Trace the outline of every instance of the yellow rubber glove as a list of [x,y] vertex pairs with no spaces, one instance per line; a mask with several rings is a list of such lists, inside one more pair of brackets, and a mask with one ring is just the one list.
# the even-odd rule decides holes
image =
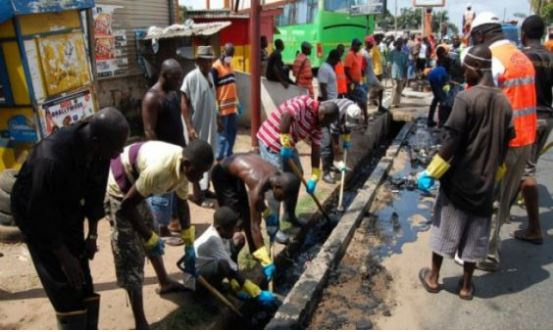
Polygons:
[[253,257],[264,267],[273,263],[265,246],[262,246],[253,253]]
[[241,288],[241,287],[239,283],[236,279],[232,279],[230,282],[230,286],[232,290],[236,293],[240,292]]
[[507,168],[505,163],[502,163],[498,168],[496,174],[495,180],[496,182],[500,182],[505,176],[507,172]]
[[280,137],[280,142],[283,147],[285,147],[289,148],[293,147],[293,139],[290,133],[281,133],[279,139]]
[[181,237],[183,240],[185,245],[193,245],[195,238],[195,226],[191,225],[190,226],[188,229],[183,229],[181,232]]
[[261,293],[262,292],[259,286],[258,286],[250,280],[248,279],[246,279],[243,285],[241,290],[253,298],[257,298]]
[[446,172],[450,167],[450,164],[446,161],[438,154],[436,154],[433,158],[431,162],[428,166],[426,170],[429,176],[430,176],[436,179],[440,179]]
[[318,168],[313,168],[312,171],[311,179],[313,179],[316,183],[320,178],[321,174],[321,170]]
[[341,139],[342,141],[346,141],[351,142],[351,134],[341,134]]
[[148,251],[149,250],[153,249],[157,245],[160,240],[159,236],[154,232],[153,231],[149,239],[144,242],[145,249]]

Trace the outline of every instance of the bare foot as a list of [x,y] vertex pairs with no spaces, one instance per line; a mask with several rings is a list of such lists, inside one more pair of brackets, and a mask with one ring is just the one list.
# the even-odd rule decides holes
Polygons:
[[175,280],[171,278],[167,278],[169,279],[165,282],[164,283],[160,283],[160,287],[156,290],[159,295],[169,294],[170,293],[187,291],[188,289],[182,284]]

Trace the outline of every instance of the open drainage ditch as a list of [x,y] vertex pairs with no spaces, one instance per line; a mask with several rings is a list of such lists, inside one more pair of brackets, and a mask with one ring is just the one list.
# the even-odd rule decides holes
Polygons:
[[377,190],[376,197],[369,207],[368,212],[356,230],[342,260],[331,271],[315,307],[306,324],[307,329],[372,329],[375,318],[379,316],[391,316],[395,300],[388,295],[394,276],[381,265],[386,258],[402,253],[405,244],[415,242],[421,233],[430,230],[433,201],[436,191],[429,194],[423,193],[416,189],[416,174],[424,169],[438,146],[440,139],[439,131],[429,131],[419,124],[415,124],[413,130],[399,151],[386,178]]
[[[382,157],[395,136],[403,126],[402,122],[388,121],[384,133],[372,151],[368,152],[364,159],[359,162],[347,179],[344,195],[344,212],[337,211],[338,194],[337,190],[323,205],[331,220],[330,222],[317,212],[311,219],[309,228],[297,236],[293,243],[286,248],[275,260],[277,267],[277,273],[274,284],[274,292],[284,299],[295,285],[299,278],[312,264],[316,264],[313,260],[318,254],[327,239],[344,214],[348,212],[348,208],[357,195],[359,190],[373,171]],[[265,327],[273,317],[275,312],[262,311],[256,303],[245,303],[241,308],[244,318],[240,319],[233,317],[227,320],[221,328],[230,329],[260,329]],[[371,123],[367,131],[371,131]]]

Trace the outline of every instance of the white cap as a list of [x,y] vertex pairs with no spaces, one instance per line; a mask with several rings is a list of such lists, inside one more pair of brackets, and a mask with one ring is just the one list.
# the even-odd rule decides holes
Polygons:
[[500,23],[499,19],[494,13],[490,12],[483,12],[479,14],[478,14],[471,24],[471,32],[477,27],[488,24],[495,24],[500,25]]
[[467,9],[472,7],[472,4],[470,3],[467,4]]
[[356,103],[352,103],[354,104],[349,105],[346,110],[346,127],[353,127],[357,124],[360,117],[362,113],[361,109]]

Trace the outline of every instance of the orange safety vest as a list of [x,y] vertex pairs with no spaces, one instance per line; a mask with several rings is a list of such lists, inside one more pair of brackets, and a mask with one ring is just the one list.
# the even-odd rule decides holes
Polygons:
[[219,59],[213,64],[213,68],[217,71],[217,77],[213,80],[216,87],[216,97],[219,108],[219,112],[221,116],[233,114],[237,112],[237,106],[238,102],[237,97],[237,90],[235,76],[232,67],[223,65],[222,61]]
[[535,71],[532,63],[526,56],[511,43],[506,43],[495,46],[491,45],[492,56],[498,60],[505,68],[505,72],[498,77],[498,87],[501,88],[509,100],[513,110],[513,115],[512,120],[515,128],[516,136],[509,143],[509,147],[520,147],[529,145],[534,143],[536,139],[537,125],[537,116],[536,109],[537,101],[535,87]]
[[338,94],[346,94],[347,92],[347,78],[345,74],[345,71],[343,63],[340,60],[335,66],[334,68],[336,76],[337,86],[337,90]]

